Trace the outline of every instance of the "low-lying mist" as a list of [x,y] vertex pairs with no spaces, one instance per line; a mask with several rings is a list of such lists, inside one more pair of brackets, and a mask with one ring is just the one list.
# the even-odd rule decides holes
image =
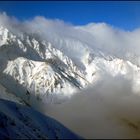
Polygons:
[[80,92],[76,94],[68,101],[62,104],[58,105],[53,105],[47,106],[47,109],[44,108],[44,112],[48,115],[53,117],[78,134],[85,138],[140,138],[140,97],[138,94],[134,93],[132,89],[132,85],[131,81],[127,80],[120,76],[113,77],[109,76],[104,76],[104,78],[94,85],[91,85],[87,88]]

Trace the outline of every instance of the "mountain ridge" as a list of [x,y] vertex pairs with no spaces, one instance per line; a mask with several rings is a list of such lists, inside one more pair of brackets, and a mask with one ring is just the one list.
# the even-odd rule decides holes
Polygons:
[[[11,78],[15,81],[15,90],[16,88],[16,82],[19,86],[19,91],[21,86],[24,88],[23,95],[28,96],[27,91],[35,96],[44,102],[62,102],[73,95],[77,90],[85,88],[92,83],[96,82],[101,79],[105,72],[113,76],[120,74],[126,77],[127,79],[132,78],[131,76],[135,71],[135,77],[139,75],[138,72],[140,68],[136,65],[129,61],[124,60],[111,55],[107,55],[100,51],[96,52],[92,51],[91,49],[86,47],[86,52],[84,56],[80,56],[81,58],[80,62],[84,67],[84,69],[78,66],[77,62],[70,58],[61,51],[55,48],[51,43],[44,40],[38,39],[37,41],[37,36],[29,35],[23,33],[19,36],[14,35],[6,28],[0,26],[0,52],[1,70],[0,68],[1,83],[6,87],[8,82],[6,77],[10,76],[9,82]],[[17,91],[13,90],[12,89],[12,93]],[[8,89],[11,90],[12,86]],[[29,102],[30,105],[30,100],[25,102]]]

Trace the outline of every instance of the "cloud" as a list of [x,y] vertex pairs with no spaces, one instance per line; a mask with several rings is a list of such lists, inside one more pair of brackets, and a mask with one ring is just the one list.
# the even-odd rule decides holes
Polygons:
[[86,25],[82,26],[75,26],[69,23],[65,23],[64,21],[57,19],[51,20],[53,19],[46,19],[45,17],[37,16],[29,20],[21,21],[20,21],[14,17],[10,17],[5,13],[1,13],[0,16],[0,25],[6,26],[8,28],[12,31],[17,34],[19,34],[19,32],[24,32],[29,33],[38,34],[40,38],[47,40],[53,44],[54,46],[62,51],[73,60],[74,60],[80,67],[82,58],[88,49],[85,48],[89,48],[95,52],[99,50],[103,51],[104,53],[113,55],[130,61],[138,65],[140,65],[140,45],[139,47],[140,41],[139,37],[140,35],[140,29],[136,29],[132,31],[126,31],[113,26],[106,23],[90,23]]
[[[87,138],[140,138],[140,108],[139,110],[140,102],[140,96],[135,92],[140,92],[137,90],[139,81],[135,81],[136,77],[134,77],[133,72],[129,74],[131,78],[127,79],[120,75],[113,77],[107,74],[103,75],[101,80],[87,88],[81,91],[76,94],[67,102],[56,106],[54,105],[47,105],[47,110],[45,106],[39,106],[40,110],[52,116],[57,119],[77,133]],[[73,60],[75,64],[84,69],[84,65],[82,62],[83,57],[84,57],[88,50],[90,52],[92,51],[95,52],[101,51],[106,54],[115,56],[124,60],[128,60],[135,64],[139,66],[140,64],[140,29],[136,29],[132,31],[127,31],[112,26],[105,23],[92,23],[82,26],[75,26],[71,24],[58,19],[55,20],[47,19],[44,17],[37,16],[32,19],[24,21],[20,21],[14,17],[10,17],[3,12],[0,16],[0,25],[6,27],[18,36],[21,32],[33,34],[37,34],[41,39],[46,40],[50,42],[57,48],[61,50],[65,54]]]
[[116,78],[109,76],[104,76],[102,80],[96,84],[83,90],[83,91],[76,94],[67,102],[60,105],[55,105],[48,107],[46,111],[43,111],[48,115],[52,116],[56,119],[58,120],[72,130],[82,136],[86,138],[139,138],[140,136],[140,108],[139,110],[140,102],[140,96],[136,94],[133,93],[131,85],[131,81],[125,79],[120,76],[114,77]]

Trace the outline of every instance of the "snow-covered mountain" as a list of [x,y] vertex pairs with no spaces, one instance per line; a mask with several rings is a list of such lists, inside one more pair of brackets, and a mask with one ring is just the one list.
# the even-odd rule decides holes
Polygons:
[[80,89],[87,85],[88,83],[83,72],[73,63],[71,59],[70,59],[66,56],[60,51],[56,49],[48,42],[36,40],[35,38],[31,36],[23,35],[19,37],[17,37],[11,33],[6,29],[1,27],[0,31],[1,43],[0,49],[1,65],[1,83],[5,86],[7,86],[8,82],[13,83],[12,87],[6,87],[16,93],[16,91],[13,88],[15,85],[17,90],[18,84],[23,87],[25,91],[21,93],[21,95],[29,93],[34,94],[38,99],[42,99],[50,101],[52,98],[51,96],[55,95],[54,96],[59,94],[61,99],[61,96],[70,96],[76,89]]
[[[65,40],[60,40],[62,45],[66,44],[67,48],[70,47],[74,48],[79,49],[79,53],[77,52],[77,57],[71,57],[68,54],[69,50],[65,51],[64,47],[60,48],[59,50],[57,46],[53,46],[48,40],[42,40],[38,35],[23,33],[16,35],[7,29],[1,26],[0,29],[0,84],[7,88],[11,92],[29,104],[31,104],[32,98],[29,96],[34,96],[37,100],[41,100],[48,103],[60,103],[68,98],[78,90],[84,88],[94,82],[96,82],[106,73],[110,74],[113,76],[120,74],[128,78],[137,77],[135,78],[140,79],[140,75],[139,74],[140,68],[136,65],[129,61],[119,58],[96,49],[94,50],[89,46],[78,40],[69,38]],[[84,55],[80,55],[82,51],[80,49],[85,47],[84,51],[83,49]],[[58,39],[56,37],[56,42],[58,42]]]
[[[120,75],[126,79],[131,80],[135,93],[139,93],[140,89],[140,68],[138,64],[128,59],[117,56],[116,55],[99,48],[94,47],[97,43],[95,39],[95,44],[92,44],[93,41],[89,41],[97,35],[92,32],[92,28],[86,27],[80,27],[74,28],[76,35],[72,36],[65,34],[61,38],[61,33],[54,36],[52,36],[56,38],[46,37],[42,38],[39,34],[35,34],[22,31],[18,34],[7,28],[1,25],[0,30],[0,99],[10,100],[8,101],[1,100],[0,103],[2,107],[0,111],[0,116],[2,121],[8,125],[6,129],[5,128],[0,128],[0,134],[3,138],[6,134],[13,138],[24,137],[36,137],[40,136],[43,138],[54,138],[54,134],[53,136],[52,133],[56,133],[54,128],[58,123],[53,123],[54,125],[49,128],[54,131],[50,133],[47,127],[41,125],[52,119],[43,119],[40,124],[34,122],[39,119],[32,117],[39,114],[31,109],[26,108],[16,104],[21,104],[27,106],[31,106],[35,107],[36,102],[42,102],[48,104],[60,104],[64,102],[73,96],[76,92],[81,90],[101,80],[104,75],[110,75],[113,77]],[[75,36],[78,34],[84,34],[85,37],[88,36],[87,40],[82,40],[78,37]],[[25,122],[31,120],[30,126],[27,126],[23,119],[29,118]],[[69,137],[70,132],[60,126],[56,129],[62,129],[62,131],[67,131]],[[22,131],[22,127],[27,128],[27,133]],[[25,114],[20,122],[19,116]],[[15,111],[16,106],[18,106],[19,110],[21,109],[21,111]],[[48,133],[44,133],[44,128],[48,130]],[[11,129],[17,125],[16,129],[13,130]],[[39,124],[41,131],[40,133],[38,129]],[[32,113],[36,115],[30,115],[29,112],[33,112]],[[32,126],[35,130],[30,130]],[[18,134],[17,129],[21,130]],[[59,138],[65,137],[65,135],[61,136]],[[9,123],[14,124],[12,127]],[[8,102],[10,101],[15,102],[15,103]],[[6,124],[1,123],[2,126]],[[74,133],[71,135],[75,137]],[[13,123],[13,119],[15,120]]]

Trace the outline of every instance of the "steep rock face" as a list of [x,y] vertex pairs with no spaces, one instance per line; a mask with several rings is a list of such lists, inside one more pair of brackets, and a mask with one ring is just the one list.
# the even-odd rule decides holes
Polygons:
[[[38,99],[50,101],[52,102],[52,96],[58,95],[58,93],[61,100],[61,96],[68,97],[75,91],[84,87],[88,84],[88,82],[85,78],[84,72],[78,69],[78,67],[73,63],[71,59],[66,56],[60,51],[54,48],[50,43],[43,41],[42,42],[35,39],[34,37],[23,34],[21,36],[17,37],[13,35],[6,29],[1,27],[1,31],[0,34],[1,38],[0,42],[1,42],[0,50],[1,64],[1,83],[5,85],[6,87],[9,81],[9,83],[13,81],[16,84],[17,88],[21,88],[21,86],[25,89],[27,89],[22,94],[26,95],[27,91],[30,93],[35,95]],[[9,90],[12,90],[12,92],[16,92],[16,90],[11,87],[8,87]],[[17,86],[20,85],[20,87]]]
[[63,69],[64,68],[59,65],[55,64],[52,65],[53,62],[54,64],[53,60],[46,60],[46,62],[37,62],[21,57],[23,58],[18,58],[13,61],[9,61],[7,65],[7,67],[3,72],[7,75],[9,75],[15,79],[17,83],[18,83],[27,89],[31,94],[36,94],[34,95],[41,99],[45,98],[44,99],[44,100],[48,98],[48,102],[51,97],[51,96],[60,95],[62,94],[67,97],[73,93],[76,88],[79,89],[83,87],[81,80],[82,82],[82,80],[86,82],[86,80],[85,80],[79,76],[77,75],[79,74]]

